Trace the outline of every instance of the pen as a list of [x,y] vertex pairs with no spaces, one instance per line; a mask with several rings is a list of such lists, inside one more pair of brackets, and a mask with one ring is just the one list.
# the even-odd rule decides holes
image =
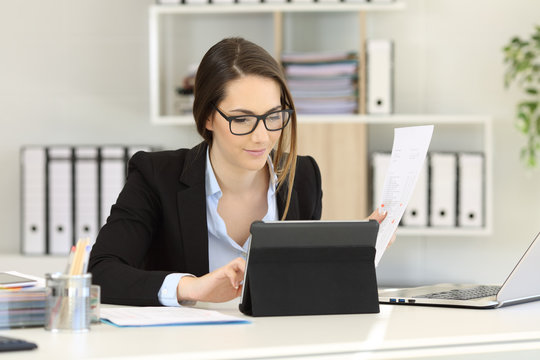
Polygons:
[[85,274],[86,273],[88,268],[89,258],[91,247],[90,245],[86,245],[84,253],[82,269],[81,274]]

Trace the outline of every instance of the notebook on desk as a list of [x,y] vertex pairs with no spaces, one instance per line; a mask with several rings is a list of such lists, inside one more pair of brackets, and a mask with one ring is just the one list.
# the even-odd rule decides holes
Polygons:
[[540,233],[538,233],[519,261],[505,281],[501,286],[453,284],[441,284],[411,288],[379,290],[379,302],[384,303],[410,305],[431,305],[482,308],[494,308],[536,300],[540,300],[540,281],[537,276],[540,271],[540,245],[538,240]]

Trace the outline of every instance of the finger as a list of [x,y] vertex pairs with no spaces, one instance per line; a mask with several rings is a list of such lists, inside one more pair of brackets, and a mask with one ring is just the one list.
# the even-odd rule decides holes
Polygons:
[[387,246],[387,248],[389,247],[395,242],[396,238],[396,234],[395,231],[391,238]]
[[243,272],[236,268],[238,264],[230,264],[223,270],[225,270],[225,274],[226,276],[229,280],[233,288],[238,289],[240,284],[240,279],[244,278],[243,277]]
[[235,270],[242,272],[242,273],[245,272],[246,263],[244,259],[240,257],[238,257],[231,262],[231,265],[233,265]]
[[387,214],[386,210],[382,209],[384,208],[379,207],[367,218],[370,220],[375,220],[379,223],[380,223],[386,218]]

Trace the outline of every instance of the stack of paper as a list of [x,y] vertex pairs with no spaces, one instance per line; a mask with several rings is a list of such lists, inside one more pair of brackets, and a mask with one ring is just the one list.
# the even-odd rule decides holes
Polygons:
[[[39,279],[35,286],[17,287],[6,286],[0,287],[0,329],[5,328],[10,328],[36,326],[43,326],[45,321],[46,294],[43,279]],[[25,275],[10,271],[10,273],[27,277],[32,278],[31,276]]]
[[308,53],[286,53],[282,55],[282,60],[289,87],[292,94],[297,112],[305,114],[326,114],[355,113],[357,109],[357,84],[358,62],[356,52],[340,52],[336,53],[320,52],[310,52]]
[[103,322],[120,327],[166,326],[224,324],[241,324],[250,323],[250,321],[241,318],[223,314],[216,311],[207,310],[185,307],[114,307],[110,308],[101,308],[101,318]]

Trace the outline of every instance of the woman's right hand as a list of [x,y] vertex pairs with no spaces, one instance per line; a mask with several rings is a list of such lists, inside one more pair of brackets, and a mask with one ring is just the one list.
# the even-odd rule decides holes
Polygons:
[[237,258],[228,264],[201,277],[197,277],[183,276],[179,282],[177,289],[177,300],[180,301],[227,302],[241,295],[242,289],[241,281],[243,281],[245,269],[245,260],[241,258]]

